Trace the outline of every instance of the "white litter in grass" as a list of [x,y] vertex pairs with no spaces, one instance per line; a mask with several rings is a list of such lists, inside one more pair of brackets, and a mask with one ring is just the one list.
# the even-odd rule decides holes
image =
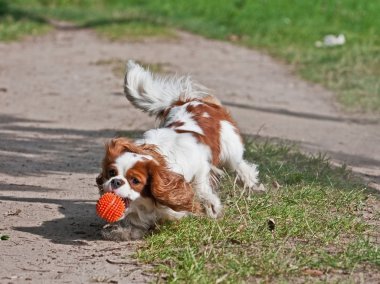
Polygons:
[[323,39],[323,41],[319,41],[315,42],[315,46],[319,48],[322,47],[331,47],[344,45],[346,41],[345,36],[342,34],[337,35],[328,34],[330,35],[326,35]]

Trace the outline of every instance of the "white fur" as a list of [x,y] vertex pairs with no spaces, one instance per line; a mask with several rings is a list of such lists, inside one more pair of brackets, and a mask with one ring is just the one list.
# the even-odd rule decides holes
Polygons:
[[137,107],[148,112],[152,115],[156,115],[165,110],[169,106],[180,98],[184,99],[201,98],[207,95],[203,87],[192,82],[191,77],[164,77],[154,76],[148,71],[143,69],[141,66],[130,60],[127,65],[127,73],[126,73],[124,86],[126,97]]
[[204,163],[208,163],[211,157],[211,153],[208,147],[199,143],[193,135],[189,133],[177,133],[175,130],[167,128],[152,129],[144,133],[144,139],[136,141],[139,144],[147,143],[148,144],[152,144],[158,146],[159,152],[165,157],[169,167],[171,170],[184,176],[184,177],[187,182],[191,182],[195,177],[197,173]]
[[262,186],[257,187],[258,181],[258,177],[259,171],[257,170],[257,166],[254,164],[248,163],[247,161],[243,160],[237,165],[236,170],[238,177],[243,184],[244,188],[246,188],[250,191],[254,190],[259,191],[265,191],[265,188]]
[[258,181],[258,175],[259,173],[255,164],[251,164],[244,160],[243,161],[244,146],[239,136],[236,131],[235,127],[228,121],[221,121],[221,137],[220,135],[221,151],[220,160],[229,168],[237,172],[238,177],[243,184],[243,186],[249,190],[263,190],[263,187],[257,187]]
[[210,115],[206,112],[205,111],[202,115],[202,117],[206,118],[210,118]]
[[230,168],[235,169],[237,165],[243,158],[244,146],[241,141],[239,136],[236,131],[234,126],[230,122],[226,121],[221,121],[221,128],[220,141],[221,149],[220,158],[221,162]]
[[145,229],[149,229],[153,227],[159,220],[174,220],[179,219],[190,214],[189,212],[177,212],[166,206],[163,206],[159,204],[154,204],[151,199],[141,197],[135,201],[131,202],[125,213],[125,217],[129,219],[129,222],[133,224],[134,226],[141,227]]

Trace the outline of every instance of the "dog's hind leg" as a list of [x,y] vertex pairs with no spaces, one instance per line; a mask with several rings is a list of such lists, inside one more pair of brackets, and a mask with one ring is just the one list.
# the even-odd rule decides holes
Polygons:
[[259,172],[257,168],[257,165],[248,162],[242,159],[237,165],[235,169],[236,172],[239,179],[243,185],[244,189],[246,189],[250,192],[251,191],[265,191],[265,189],[262,184],[258,185],[259,182],[258,177]]
[[249,192],[254,191],[265,191],[263,185],[258,186],[259,181],[258,176],[259,172],[256,165],[248,162],[243,159],[244,147],[240,134],[237,132],[235,127],[231,123],[226,121],[221,121],[221,135],[220,139],[221,143],[221,158],[220,156],[221,163],[230,169],[236,172],[239,180],[242,184]]
[[207,215],[212,218],[217,218],[222,216],[223,207],[219,198],[212,188],[211,183],[211,178],[210,173],[211,171],[210,166],[205,159],[203,165],[195,176],[192,185],[198,198],[200,202],[204,207]]

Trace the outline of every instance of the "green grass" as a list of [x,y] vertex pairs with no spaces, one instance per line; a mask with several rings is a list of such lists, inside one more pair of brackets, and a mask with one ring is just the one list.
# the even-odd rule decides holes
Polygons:
[[[165,39],[171,39],[176,37],[174,31],[170,28],[154,20],[143,16],[135,9],[120,10],[114,0],[113,4],[105,1],[90,1],[86,0],[76,1],[64,1],[59,0],[54,1],[34,0],[27,1],[17,0],[10,2],[4,0],[0,0],[0,15],[3,14],[5,18],[18,18],[21,24],[25,24],[18,27],[18,21],[9,22],[4,20],[3,26],[4,34],[12,34],[16,28],[20,35],[31,33],[26,25],[33,26],[36,31],[44,32],[50,25],[48,20],[55,19],[74,22],[78,28],[92,28],[96,30],[99,35],[110,40],[122,40],[135,41],[143,39],[147,37],[159,37]],[[5,36],[3,37],[0,32],[0,40],[9,40]],[[9,37],[10,40],[20,38],[18,37]]]
[[7,17],[0,20],[0,41],[4,41],[7,42],[22,39],[25,35],[34,36],[39,35],[44,33],[48,31],[49,29],[47,26],[32,22],[23,20],[16,20],[11,17]]
[[37,16],[32,16],[25,11],[15,9],[9,6],[7,1],[0,0],[0,41],[4,41],[6,42],[10,41],[17,40],[27,35],[32,36],[38,35],[48,31],[50,28],[43,19]]
[[[141,261],[157,264],[156,272],[165,275],[167,282],[204,283],[214,283],[221,280],[225,283],[264,281],[286,281],[293,277],[312,277],[305,275],[315,272],[331,275],[332,269],[339,269],[348,273],[359,271],[365,266],[380,268],[380,249],[378,245],[370,242],[367,235],[376,228],[368,226],[361,216],[361,211],[365,203],[366,197],[360,184],[351,179],[350,174],[344,168],[332,169],[324,157],[308,157],[285,146],[277,146],[269,143],[259,144],[248,143],[247,159],[257,162],[260,166],[261,179],[268,189],[268,193],[249,197],[241,195],[241,189],[235,185],[232,177],[228,176],[223,180],[221,193],[225,209],[224,217],[217,221],[204,218],[187,218],[179,222],[164,224],[151,236],[146,239],[146,245],[138,251],[137,256]],[[269,218],[275,222],[275,229],[271,231],[268,226]],[[282,186],[271,186],[276,182]]]
[[134,40],[134,41],[143,39],[147,37],[155,37],[166,38],[170,39],[175,37],[175,33],[171,30],[165,27],[161,26],[156,26],[149,23],[141,22],[130,22],[122,24],[116,23],[96,28],[99,34],[111,40]]
[[[208,1],[198,0],[189,1],[185,0],[151,0],[147,1],[99,0],[32,0],[28,1],[14,0],[9,6],[29,14],[74,21],[88,27],[92,27],[114,39],[123,37],[123,31],[130,36],[170,34],[169,26],[182,28],[210,37],[231,40],[237,43],[261,49],[280,59],[292,64],[302,77],[321,84],[336,92],[340,102],[350,110],[357,111],[380,112],[380,29],[380,18],[377,13],[380,9],[380,1],[334,0],[329,1],[319,0],[313,1],[295,0],[291,1],[275,0],[251,0],[212,0]],[[325,35],[343,33],[348,40],[344,46],[333,48],[315,48],[314,43]],[[5,30],[13,24],[6,23],[2,30]],[[24,30],[28,34],[28,29],[21,26],[18,31]],[[6,1],[0,0],[0,7]]]

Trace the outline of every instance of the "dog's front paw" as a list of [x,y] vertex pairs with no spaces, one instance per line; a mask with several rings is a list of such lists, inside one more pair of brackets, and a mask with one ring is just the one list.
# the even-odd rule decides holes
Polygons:
[[221,203],[220,204],[220,200],[219,202],[214,202],[213,204],[211,203],[207,203],[204,205],[206,213],[209,217],[215,219],[219,218],[223,216],[223,207]]
[[144,236],[148,231],[141,228],[138,228],[131,225],[125,227],[120,225],[121,224],[117,224],[115,225],[107,225],[101,230],[101,234],[102,236],[105,240],[118,241],[125,241],[142,239]]

